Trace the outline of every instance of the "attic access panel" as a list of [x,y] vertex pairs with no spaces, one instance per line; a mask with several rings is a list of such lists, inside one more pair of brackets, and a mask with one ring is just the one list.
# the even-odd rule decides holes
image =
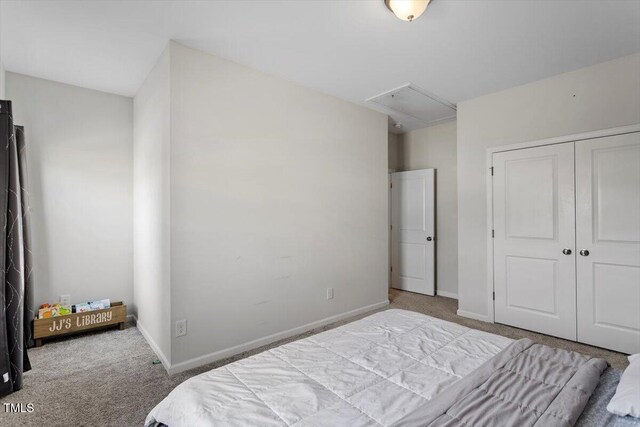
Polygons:
[[412,84],[408,84],[373,97],[367,100],[385,108],[386,109],[410,117],[426,124],[433,124],[437,122],[448,120],[456,117],[456,106]]

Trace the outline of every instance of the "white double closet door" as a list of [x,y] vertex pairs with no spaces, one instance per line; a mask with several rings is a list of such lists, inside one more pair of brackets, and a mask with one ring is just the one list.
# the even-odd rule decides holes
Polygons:
[[495,153],[493,157],[494,268],[495,318],[498,322],[628,353],[640,352],[640,132],[622,135]]

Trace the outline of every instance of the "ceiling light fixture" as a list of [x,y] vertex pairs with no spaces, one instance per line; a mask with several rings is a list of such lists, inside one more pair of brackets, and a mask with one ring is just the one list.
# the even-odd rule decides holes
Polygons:
[[427,8],[431,0],[384,0],[385,4],[389,10],[393,12],[399,19],[410,22],[422,15]]

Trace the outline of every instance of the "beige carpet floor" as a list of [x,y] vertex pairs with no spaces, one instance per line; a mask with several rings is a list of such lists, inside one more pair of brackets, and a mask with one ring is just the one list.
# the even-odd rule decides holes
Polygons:
[[[111,330],[54,341],[29,351],[33,369],[25,375],[24,388],[20,391],[1,399],[0,403],[33,403],[34,411],[30,413],[6,413],[4,405],[0,406],[0,426],[142,426],[147,413],[177,385],[190,377],[241,358],[256,354],[269,348],[355,320],[363,315],[340,322],[196,369],[169,377],[162,366],[152,364],[155,355],[137,329],[132,325],[123,331]],[[485,323],[456,316],[457,300],[441,297],[431,297],[405,292],[392,290],[390,294],[391,308],[408,309],[451,321],[473,328],[513,338],[528,337],[538,342],[606,359],[614,367],[622,369],[627,365],[626,357],[621,354],[502,325]]]

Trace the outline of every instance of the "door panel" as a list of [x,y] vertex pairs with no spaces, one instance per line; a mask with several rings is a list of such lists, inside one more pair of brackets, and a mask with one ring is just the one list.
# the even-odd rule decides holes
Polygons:
[[535,314],[546,314],[555,317],[557,313],[557,305],[556,296],[558,292],[557,261],[552,259],[506,256],[506,281],[510,286],[505,289],[506,295],[507,307],[531,312]]
[[[576,309],[575,305],[576,289],[574,244],[575,240],[574,173],[574,143],[555,145],[497,153],[493,155],[494,264],[495,321],[569,339],[576,340]],[[569,255],[562,254],[564,249],[572,250]]]
[[401,278],[409,278],[419,280],[424,280],[426,277],[426,254],[425,245],[421,244],[405,243],[399,242],[399,262],[397,267],[398,273]]
[[434,277],[434,257],[435,253],[434,226],[434,169],[392,173],[391,203],[392,207],[391,254],[392,264],[391,283],[394,288],[431,295],[435,294]]
[[540,157],[536,158],[514,160],[505,162],[506,186],[505,193],[506,210],[505,214],[507,233],[508,238],[543,239],[556,239],[555,225],[557,221],[555,214],[556,195],[555,190],[556,186],[555,171],[557,167],[555,157]]
[[576,208],[577,250],[589,251],[577,256],[577,267],[578,341],[627,353],[640,353],[640,132],[584,141],[576,145]]

